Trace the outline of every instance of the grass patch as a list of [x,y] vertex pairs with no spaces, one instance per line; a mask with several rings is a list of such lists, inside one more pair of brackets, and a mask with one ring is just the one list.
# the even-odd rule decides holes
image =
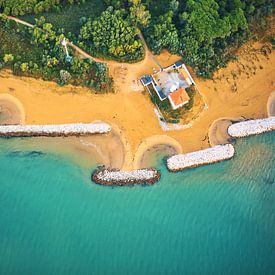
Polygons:
[[82,4],[69,5],[62,7],[62,11],[53,11],[36,14],[27,14],[20,17],[22,19],[30,23],[35,24],[35,18],[39,18],[42,16],[46,17],[46,22],[53,24],[54,28],[56,29],[60,28],[64,28],[66,33],[70,32],[76,36],[78,36],[81,27],[80,22],[80,18],[83,17],[89,18],[88,17],[94,18],[99,16],[104,10],[105,6],[102,0],[86,0],[86,2]]

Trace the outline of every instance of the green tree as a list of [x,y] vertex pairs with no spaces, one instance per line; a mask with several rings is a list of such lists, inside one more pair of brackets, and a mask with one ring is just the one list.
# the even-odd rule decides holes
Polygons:
[[117,59],[123,61],[134,61],[142,59],[144,56],[144,48],[142,42],[138,39],[137,34],[137,29],[131,25],[127,20],[124,20],[120,11],[115,11],[111,8],[104,11],[100,17],[94,20],[89,19],[88,21],[81,29],[79,39],[84,43],[81,45],[85,46],[91,53],[96,54],[102,55],[106,57]]
[[130,9],[129,7],[130,13],[130,19],[132,23],[133,24],[141,27],[145,27],[149,24],[151,16],[149,11],[147,9],[146,11],[146,6],[141,3],[141,0],[129,0]]
[[163,48],[167,48],[170,52],[175,53],[178,51],[179,46],[179,42],[178,33],[176,27],[173,22],[173,12],[169,12],[164,15],[154,19],[149,26],[145,31],[144,33],[148,43],[151,49],[156,53],[160,53],[160,52]]
[[14,56],[11,54],[5,54],[3,58],[3,61],[6,63],[10,63],[14,61]]

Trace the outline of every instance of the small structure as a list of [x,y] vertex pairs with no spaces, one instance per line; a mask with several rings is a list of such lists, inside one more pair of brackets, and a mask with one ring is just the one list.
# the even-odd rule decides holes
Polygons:
[[66,57],[65,58],[66,62],[71,63],[72,59],[72,56],[70,56],[68,50],[67,46],[67,42],[65,38],[64,38],[61,43],[62,45],[63,46],[64,46],[66,54]]
[[141,77],[141,82],[147,89],[149,85],[151,85],[161,101],[168,99],[173,109],[177,109],[183,106],[188,103],[190,99],[185,89],[191,86],[196,84],[195,83],[184,63],[180,60],[174,64],[162,70],[151,75],[145,75]]
[[153,81],[152,77],[149,75],[145,75],[141,77],[141,81],[144,86],[146,86],[150,85]]
[[169,100],[171,105],[174,110],[179,108],[183,106],[188,103],[190,99],[184,88],[179,88],[179,89],[169,94],[168,97]]

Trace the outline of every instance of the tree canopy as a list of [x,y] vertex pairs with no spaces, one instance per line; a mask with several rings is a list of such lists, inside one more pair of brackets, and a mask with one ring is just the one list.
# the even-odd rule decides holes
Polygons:
[[89,19],[87,23],[82,26],[80,33],[79,38],[83,46],[88,49],[91,53],[99,55],[103,55],[110,58],[117,59],[121,61],[135,61],[143,58],[144,54],[144,48],[142,42],[137,38],[138,33],[136,28],[132,26],[129,21],[124,19],[121,12],[118,10],[113,10],[113,8],[110,8],[103,12],[101,16],[95,20]]
[[11,14],[16,16],[21,15],[23,15],[27,13],[33,13],[31,12],[39,13],[44,11],[48,11],[51,9],[60,9],[63,4],[71,4],[84,2],[81,0],[63,0],[65,1],[59,0],[0,0],[0,9],[1,11],[2,9],[5,14]]
[[[134,62],[140,60],[144,57],[144,47],[138,35],[141,30],[150,49],[156,53],[160,53],[163,49],[167,49],[172,53],[182,55],[184,61],[191,66],[199,76],[210,77],[215,70],[225,65],[228,60],[233,57],[231,49],[239,47],[249,36],[249,28],[254,22],[274,13],[274,0],[103,0],[102,9],[96,15],[87,8],[87,14],[81,13],[81,17],[76,20],[76,26],[77,32],[67,34],[76,43],[94,55],[126,62]],[[84,0],[0,0],[0,10],[6,14],[21,15],[27,13],[39,13],[43,11],[54,10],[61,11],[65,5],[77,4],[86,5]],[[64,19],[64,29],[68,24],[68,19]],[[100,0],[85,0],[89,1],[102,1]]]

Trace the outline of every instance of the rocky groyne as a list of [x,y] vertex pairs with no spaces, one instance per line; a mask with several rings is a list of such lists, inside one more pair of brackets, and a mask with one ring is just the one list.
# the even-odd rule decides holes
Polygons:
[[142,169],[130,171],[111,170],[107,169],[101,169],[94,171],[92,175],[92,179],[95,183],[103,185],[116,186],[138,185],[151,185],[159,181],[160,177],[161,176],[159,171],[155,169],[151,168],[147,168],[149,169]]
[[243,137],[248,137],[248,136],[260,134],[265,132],[269,132],[275,130],[275,117],[271,117],[263,119],[249,120],[245,121],[236,123],[233,124],[228,127],[228,131],[229,135],[236,138]]
[[68,124],[46,125],[0,125],[0,136],[9,137],[17,137],[22,136],[20,137],[46,136],[53,136],[51,137],[60,136],[82,135],[93,134],[102,134],[111,132],[111,127],[109,124],[101,122],[96,122],[94,123],[90,123]]
[[168,170],[174,172],[182,170],[188,168],[196,167],[201,165],[214,163],[222,161],[227,160],[233,157],[235,152],[234,147],[230,144],[226,144],[224,145],[219,145],[206,149],[185,154],[181,154],[173,156],[167,159],[167,164]]

